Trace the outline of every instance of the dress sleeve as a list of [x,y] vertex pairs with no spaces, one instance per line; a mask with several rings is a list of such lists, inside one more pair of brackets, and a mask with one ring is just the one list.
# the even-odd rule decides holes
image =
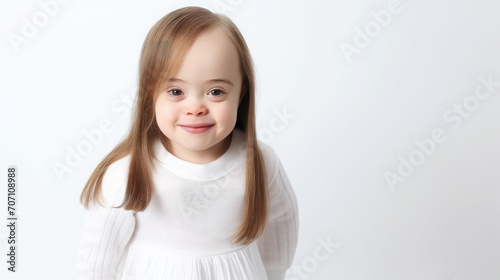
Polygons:
[[291,267],[295,252],[298,240],[299,219],[298,216],[298,205],[295,194],[287,175],[280,161],[276,155],[276,168],[268,187],[269,189],[269,200],[270,206],[268,220],[266,228],[263,234],[256,242],[269,280],[284,280],[286,276],[286,271]]
[[125,250],[135,229],[135,211],[112,207],[121,204],[124,194],[126,184],[123,178],[116,179],[116,171],[114,176],[112,169],[110,174],[106,173],[102,183],[102,188],[104,200],[104,207],[95,203],[91,205],[85,214],[84,226],[82,230],[78,247],[76,266],[77,280],[86,280],[95,279],[104,280],[119,279],[122,267],[119,266],[124,255]]
[[86,214],[84,226],[81,235],[77,257],[77,280],[101,279],[105,280],[118,279],[118,266],[123,255],[126,246],[131,237],[135,227],[135,217],[132,211],[119,208],[93,206]]

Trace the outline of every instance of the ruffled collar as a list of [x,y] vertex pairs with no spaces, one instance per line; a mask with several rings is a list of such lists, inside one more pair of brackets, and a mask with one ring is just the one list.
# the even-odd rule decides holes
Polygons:
[[178,176],[197,181],[208,181],[218,179],[226,175],[240,163],[244,162],[246,149],[246,141],[244,132],[240,129],[235,127],[233,130],[230,146],[224,154],[214,161],[204,164],[199,164],[188,162],[177,157],[172,154],[164,147],[159,139],[156,140],[154,144],[154,150],[156,157],[159,161],[159,164]]

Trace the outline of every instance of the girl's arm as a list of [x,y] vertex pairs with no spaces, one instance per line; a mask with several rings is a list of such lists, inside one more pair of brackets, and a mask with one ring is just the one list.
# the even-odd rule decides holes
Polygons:
[[285,280],[287,268],[290,268],[294,257],[298,239],[299,222],[298,213],[298,205],[296,197],[287,175],[278,157],[272,148],[268,146],[263,149],[267,153],[266,160],[266,165],[275,166],[273,173],[268,173],[271,178],[269,182],[269,192],[270,208],[267,226],[262,236],[256,241],[263,262],[266,269],[267,275],[269,280]]
[[81,280],[100,279],[119,279],[123,267],[119,267],[127,246],[135,229],[135,211],[129,210],[122,208],[112,208],[121,204],[125,195],[126,185],[126,181],[128,177],[128,161],[124,159],[116,162],[109,166],[102,181],[102,193],[104,200],[104,207],[97,204],[91,204],[86,214],[78,248],[76,264],[76,269],[77,279]]
[[118,267],[126,246],[132,235],[135,228],[135,219],[134,212],[120,208],[95,206],[87,212],[83,229],[81,235],[77,257],[77,280],[104,279],[118,279],[119,274]]

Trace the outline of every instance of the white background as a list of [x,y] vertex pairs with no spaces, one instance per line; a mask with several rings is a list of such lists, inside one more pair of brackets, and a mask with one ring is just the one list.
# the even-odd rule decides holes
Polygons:
[[[73,279],[77,245],[85,212],[78,200],[86,180],[99,161],[118,143],[129,127],[131,106],[126,102],[136,94],[140,49],[147,33],[156,21],[172,10],[189,5],[198,5],[217,12],[216,3],[227,3],[231,9],[224,11],[240,29],[248,44],[256,67],[258,136],[278,152],[299,200],[300,219],[299,245],[287,279],[474,280],[500,279],[500,123],[500,85],[493,86],[488,98],[478,99],[473,95],[482,78],[500,82],[500,3],[494,0],[466,1],[439,0],[435,1],[402,0],[385,27],[376,22],[373,14],[388,8],[390,1],[251,1],[247,0],[195,1],[86,1],[68,0],[42,22],[44,10],[40,4],[50,1],[2,1],[0,5],[0,153],[1,179],[0,218],[1,279]],[[18,166],[18,274],[7,272],[6,182],[8,165]],[[68,172],[58,176],[53,164],[66,164],[66,157],[86,140],[84,132],[97,129],[102,121],[111,123],[113,130],[104,133],[101,141]],[[418,163],[413,172],[391,189],[385,177],[388,171],[397,175],[401,159],[409,160],[411,154]],[[422,158],[415,141],[431,137],[434,129],[441,129],[446,140]],[[368,26],[371,35],[357,53],[345,56],[340,46],[345,43],[356,47],[357,28],[364,30]],[[12,34],[20,36],[28,21],[39,25],[27,40],[16,47],[11,41]],[[448,111],[465,101],[467,117]],[[320,245],[329,240],[338,245],[328,251]],[[285,113],[293,116],[282,122],[277,115]],[[446,120],[444,114],[455,117],[454,121]]]

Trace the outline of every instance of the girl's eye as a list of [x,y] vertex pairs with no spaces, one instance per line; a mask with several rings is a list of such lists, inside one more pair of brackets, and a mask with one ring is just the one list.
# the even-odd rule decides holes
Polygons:
[[215,89],[210,91],[211,93],[215,93],[211,95],[216,96],[220,96],[224,94],[224,92],[218,89]]
[[179,96],[183,93],[179,90],[177,89],[173,89],[167,92],[169,93],[173,96]]
[[[183,94],[181,90],[177,89],[173,89],[166,92],[172,96],[176,96],[174,97],[181,96]],[[222,90],[216,89],[210,91],[211,95],[216,97],[223,96],[221,95],[225,94]]]

